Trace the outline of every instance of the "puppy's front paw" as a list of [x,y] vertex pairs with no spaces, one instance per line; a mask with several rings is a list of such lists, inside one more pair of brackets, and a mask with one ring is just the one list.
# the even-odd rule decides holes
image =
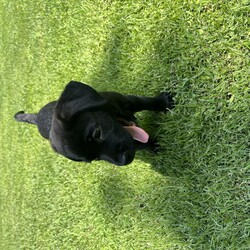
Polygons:
[[162,92],[158,97],[161,103],[162,112],[163,111],[167,111],[167,109],[173,109],[174,107],[174,105],[173,94],[166,92]]

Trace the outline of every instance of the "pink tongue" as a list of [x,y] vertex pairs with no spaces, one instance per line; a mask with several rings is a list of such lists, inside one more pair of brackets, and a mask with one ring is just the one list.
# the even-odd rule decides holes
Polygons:
[[143,143],[147,143],[149,138],[149,135],[142,129],[138,127],[133,125],[134,126],[123,126],[127,131],[134,139]]

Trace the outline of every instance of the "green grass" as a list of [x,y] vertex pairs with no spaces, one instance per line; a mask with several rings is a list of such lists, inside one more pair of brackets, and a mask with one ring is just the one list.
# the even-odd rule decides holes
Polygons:
[[[1,220],[0,249],[149,249],[248,250],[250,245],[250,117],[249,113],[250,101],[250,43],[249,22],[250,2],[246,0],[184,1],[134,0],[120,1],[116,0],[56,1],[1,0],[0,9],[1,38],[0,89],[0,163],[0,216]],[[176,107],[171,113],[154,115],[147,112],[140,114],[139,118],[147,129],[158,138],[162,147],[159,154],[139,153],[138,159],[128,166],[120,168],[104,162],[95,162],[91,164],[75,163],[55,154],[33,126],[14,122],[13,115],[20,110],[35,112],[46,103],[57,98],[65,85],[71,79],[83,81],[100,90],[114,90],[141,95],[154,95],[166,89],[175,93]]]

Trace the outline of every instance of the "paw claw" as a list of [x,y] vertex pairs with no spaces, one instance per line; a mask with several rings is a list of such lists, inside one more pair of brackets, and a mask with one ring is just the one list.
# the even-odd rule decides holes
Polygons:
[[158,96],[164,101],[165,109],[173,109],[175,105],[174,102],[174,98],[173,100],[174,95],[171,93],[165,92],[163,92]]

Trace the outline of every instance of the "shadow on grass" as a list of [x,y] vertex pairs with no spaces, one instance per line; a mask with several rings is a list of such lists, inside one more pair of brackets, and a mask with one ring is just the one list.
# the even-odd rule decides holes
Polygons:
[[[175,127],[179,125],[185,130],[185,122],[189,119],[185,115],[181,114],[181,107],[178,107],[178,100],[176,100],[177,106],[173,114],[152,113],[146,112],[144,116],[145,120],[141,122],[149,132],[151,131],[153,137],[159,137],[159,141],[161,148],[158,154],[138,152],[138,158],[150,164],[152,168],[166,178],[167,182],[155,182],[154,184],[160,186],[151,186],[152,190],[146,190],[151,193],[146,196],[145,200],[139,204],[135,201],[137,211],[142,211],[141,216],[149,223],[157,222],[163,234],[165,229],[169,228],[178,235],[182,233],[182,239],[186,237],[197,237],[201,228],[199,217],[203,214],[201,206],[199,210],[200,215],[194,214],[198,211],[193,210],[193,204],[192,199],[199,197],[200,193],[194,190],[195,174],[188,171],[190,154],[192,154],[186,146],[185,140],[181,143],[176,141],[176,136],[173,132]],[[146,83],[153,83],[157,85],[152,88],[149,87],[149,91],[152,92],[157,88],[158,92],[171,89],[181,96],[185,96],[177,86],[178,79],[174,77],[175,71],[175,67],[174,63],[181,60],[182,47],[178,47],[178,43],[171,41],[173,40],[165,38],[160,38],[154,45],[154,59],[149,58],[148,66],[137,78],[146,79]],[[101,65],[95,76],[92,77],[92,82],[108,82],[110,86],[114,86],[113,90],[119,90],[120,72],[122,69],[121,60],[122,56],[121,51],[121,47],[126,41],[128,33],[124,25],[118,25],[114,29],[107,43],[105,50],[105,56]],[[137,197],[129,187],[127,183],[119,177],[104,178],[101,186],[104,202],[101,213],[106,214],[108,222],[113,221],[114,224],[119,224],[119,215],[127,205],[124,203],[129,196]],[[168,125],[172,126],[172,132],[168,131]],[[149,93],[149,95],[154,95],[155,93]],[[179,40],[176,36],[175,41]],[[161,33],[164,34],[164,28]],[[181,131],[184,133],[189,131]]]
[[[154,95],[156,91],[171,90],[176,93],[176,106],[174,112],[169,114],[144,113],[143,127],[150,132],[153,137],[157,135],[161,148],[157,156],[149,153],[138,153],[138,158],[150,164],[154,170],[161,174],[161,181],[152,182],[149,188],[141,189],[141,200],[120,176],[104,178],[101,186],[103,206],[102,212],[108,219],[113,216],[118,220],[112,222],[117,226],[124,224],[118,219],[124,212],[124,207],[129,206],[125,203],[131,200],[130,206],[135,208],[136,214],[127,210],[128,216],[136,216],[152,225],[156,221],[162,235],[169,233],[169,229],[177,235],[181,234],[183,239],[197,246],[204,246],[206,250],[212,240],[215,248],[221,248],[233,247],[240,235],[240,231],[230,225],[237,224],[237,218],[246,219],[244,214],[236,213],[237,204],[234,196],[238,195],[234,185],[235,178],[225,179],[227,168],[218,171],[216,168],[221,165],[225,167],[225,158],[231,157],[223,152],[224,145],[220,150],[213,148],[217,143],[217,138],[212,133],[209,142],[207,142],[207,133],[214,122],[214,113],[217,114],[216,101],[212,102],[213,107],[207,111],[207,105],[211,103],[209,94],[211,88],[209,74],[199,80],[206,82],[207,86],[196,82],[198,77],[211,65],[207,65],[204,59],[209,52],[201,47],[206,45],[203,38],[198,35],[195,29],[193,34],[189,31],[192,25],[182,22],[182,27],[173,29],[176,32],[169,32],[169,24],[160,23],[152,45],[152,51],[144,58],[142,70],[138,70],[133,84],[129,75],[124,73],[129,58],[124,50],[124,46],[129,35],[126,25],[119,23],[114,27],[106,46],[103,61],[99,69],[93,78],[93,82],[107,82],[115,90],[124,89],[124,81],[135,85],[135,95],[142,92]],[[196,98],[199,94],[203,98],[208,98],[200,106]],[[233,204],[231,208],[225,204],[229,201]],[[246,237],[241,239],[242,246],[246,240]],[[235,190],[232,192],[224,191],[228,188]],[[203,121],[209,117],[208,125]],[[222,176],[224,187],[220,186]],[[222,229],[224,234],[217,235]],[[232,152],[230,146],[227,152]],[[232,162],[236,160],[232,156]],[[220,131],[216,130],[219,136]],[[216,154],[222,154],[217,157]]]

